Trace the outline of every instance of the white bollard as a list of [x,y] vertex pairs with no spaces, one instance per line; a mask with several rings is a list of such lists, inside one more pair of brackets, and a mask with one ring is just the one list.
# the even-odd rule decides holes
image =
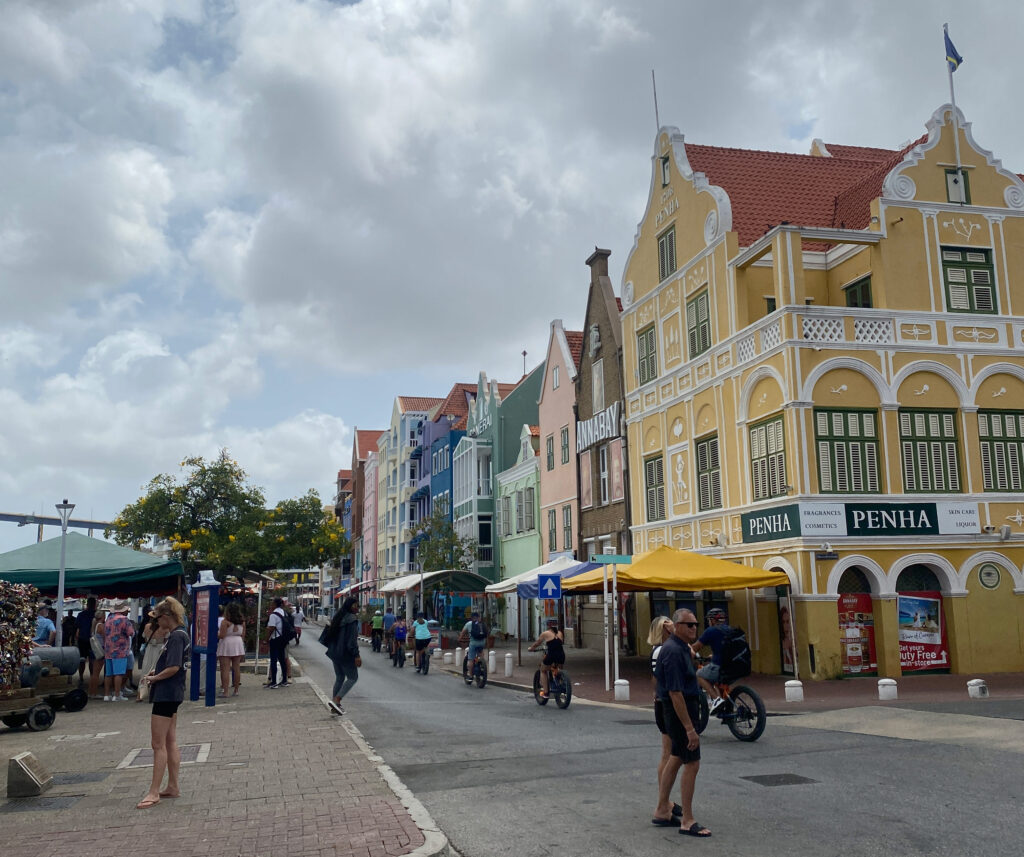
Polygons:
[[460,669],[463,661],[463,657],[464,653],[462,647],[456,647],[454,657],[454,663],[456,667]]
[[629,682],[624,679],[619,679],[614,682],[614,699],[617,701],[629,701],[630,695]]
[[513,674],[514,664],[513,666],[514,659],[512,653],[505,653],[504,674],[505,677],[511,677]]
[[986,682],[980,679],[973,679],[967,682],[968,694],[970,698],[975,699],[988,698],[989,692]]
[[496,665],[497,653],[493,649],[489,651],[488,658],[488,673],[494,673],[496,669]]
[[897,683],[895,680],[887,678],[878,680],[878,700],[895,700],[898,698]]
[[785,682],[785,700],[788,702],[800,702],[804,701],[803,685],[801,681],[797,680],[790,680]]
[[432,652],[432,657],[436,659],[442,659],[444,654],[441,648],[435,648]]
[[448,665],[453,664],[454,658],[454,653],[450,650],[444,652],[442,658],[442,663]]

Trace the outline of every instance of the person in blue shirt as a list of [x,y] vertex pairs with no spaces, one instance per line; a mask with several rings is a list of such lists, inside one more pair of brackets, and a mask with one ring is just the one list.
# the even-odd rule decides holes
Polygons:
[[708,645],[711,649],[711,661],[697,671],[697,679],[700,685],[708,694],[711,700],[709,704],[709,713],[714,713],[724,702],[717,686],[721,676],[722,654],[729,627],[726,623],[726,612],[720,608],[711,608],[706,614],[707,628],[691,648],[695,657],[699,655],[702,648]]
[[416,655],[415,659],[417,666],[416,672],[421,672],[421,653],[429,646],[431,639],[431,633],[423,612],[419,612],[412,624],[412,629],[414,634]]
[[56,636],[56,628],[53,622],[49,617],[49,608],[45,607],[39,607],[36,623],[36,634],[32,641],[33,645],[38,646],[53,646]]
[[396,621],[396,617],[390,607],[387,607],[384,613],[382,622],[384,634],[384,648],[387,654],[393,657],[393,627]]

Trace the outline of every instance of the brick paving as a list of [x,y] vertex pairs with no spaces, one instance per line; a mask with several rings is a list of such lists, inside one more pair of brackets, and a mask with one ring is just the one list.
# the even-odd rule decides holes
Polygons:
[[[804,701],[800,704],[785,701],[785,683],[792,677],[755,674],[743,680],[761,694],[769,713],[795,713],[879,704],[895,706],[908,703],[947,702],[968,701],[967,681],[974,678],[985,679],[992,699],[1024,699],[1024,672],[968,675],[938,674],[917,675],[907,674],[897,680],[898,700],[889,702],[878,702],[877,677],[861,677],[827,681],[803,681]],[[605,690],[604,656],[600,650],[567,648],[566,670],[572,680],[574,698],[609,703],[614,702],[614,690]],[[522,646],[522,666],[518,665],[517,645],[513,642],[496,646],[496,668],[490,676],[491,683],[500,686],[508,685],[531,692],[534,674],[540,662],[540,653],[527,653],[527,643]],[[649,659],[645,656],[619,657],[619,676],[629,682],[630,700],[625,704],[642,707],[652,707],[652,688]],[[504,676],[505,655],[509,651],[513,656],[513,673],[511,677]],[[461,674],[461,664],[441,667]]]
[[[178,857],[390,857],[394,855],[448,853],[447,842],[433,829],[426,837],[407,807],[385,781],[378,762],[351,726],[329,713],[311,685],[300,679],[287,689],[264,690],[254,676],[244,676],[241,694],[208,709],[200,702],[184,702],[178,713],[178,745],[209,743],[210,751],[206,762],[181,765],[181,798],[164,800],[148,810],[134,809],[148,788],[152,768],[116,768],[132,750],[149,746],[150,706],[133,702],[106,703],[93,699],[81,713],[59,712],[51,730],[37,733],[0,727],[0,745],[5,759],[28,749],[58,781],[41,798],[6,800],[6,776],[0,784],[0,828],[6,832],[0,850],[5,857],[89,857],[153,849]],[[103,777],[94,781],[60,783],[61,775],[90,774]],[[72,797],[71,807],[49,810],[44,807],[58,797]]]

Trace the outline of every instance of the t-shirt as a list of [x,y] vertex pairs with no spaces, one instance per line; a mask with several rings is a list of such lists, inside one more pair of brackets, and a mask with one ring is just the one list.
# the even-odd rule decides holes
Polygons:
[[414,636],[416,640],[430,639],[431,635],[429,627],[426,621],[421,621],[417,620],[413,622]]
[[268,627],[273,629],[269,639],[274,639],[280,636],[282,628],[282,621],[283,613],[282,608],[276,608],[270,615],[268,619]]
[[114,659],[127,658],[130,650],[131,637],[134,633],[134,627],[127,615],[119,614],[111,614],[104,622],[104,655],[106,659]]
[[188,634],[181,628],[177,628],[168,635],[162,652],[156,663],[155,672],[159,673],[169,666],[178,666],[179,670],[172,676],[157,682],[152,685],[150,697],[151,702],[183,702],[186,678],[186,658],[189,647]]
[[55,633],[56,629],[55,625],[48,617],[42,616],[38,616],[36,620],[36,634],[32,641],[43,645],[49,645],[50,641],[50,634]]
[[371,621],[372,628],[379,631],[383,626],[383,617],[378,615],[374,615]]
[[481,627],[485,633],[485,637],[478,639],[473,637],[472,632],[474,621],[470,619],[464,626],[461,632],[469,637],[471,646],[477,646],[477,647],[486,645],[486,628],[483,623],[477,620]]
[[662,646],[658,657],[656,671],[656,698],[663,700],[669,699],[669,694],[674,691],[680,692],[685,696],[696,696],[700,691],[689,645],[680,640],[677,636],[673,635]]
[[300,610],[296,609],[293,614],[293,622],[296,629],[300,628],[304,619],[304,615]]
[[396,624],[394,627],[394,634],[396,641],[400,642],[405,641],[407,637],[408,629],[404,624]]
[[397,620],[396,616],[390,612],[386,612],[383,617],[383,626],[385,630],[390,631],[394,625]]
[[95,611],[82,610],[76,617],[78,637],[78,641],[87,641],[92,633],[92,627],[95,617]]
[[727,635],[730,630],[729,626],[724,624],[719,624],[707,628],[697,641],[699,644],[710,646],[712,653],[711,659],[714,664],[721,666],[724,646]]

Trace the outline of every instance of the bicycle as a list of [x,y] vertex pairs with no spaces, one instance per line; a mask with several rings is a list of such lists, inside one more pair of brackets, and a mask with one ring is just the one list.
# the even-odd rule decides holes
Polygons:
[[429,672],[431,647],[427,644],[423,649],[416,653],[417,668],[421,675],[425,675]]
[[404,664],[406,659],[406,644],[404,640],[399,641],[392,637],[390,641],[391,647],[391,658],[393,667],[404,668]]
[[382,646],[383,630],[374,628],[371,633],[371,643],[372,651],[376,653],[381,652]]
[[[734,737],[743,742],[752,742],[757,740],[765,729],[767,717],[766,709],[760,695],[749,686],[740,684],[731,685],[726,682],[720,682],[715,685],[725,701],[715,714],[730,730]],[[710,721],[709,694],[702,687],[699,699],[699,716],[695,728],[699,735],[704,731]]]
[[550,669],[548,687],[548,696],[542,696],[541,669],[537,670],[534,675],[533,688],[534,696],[537,704],[543,706],[547,704],[549,698],[553,698],[559,708],[564,709],[568,708],[572,697],[571,681],[567,673],[559,665],[555,665]]
[[467,685],[472,685],[475,679],[477,686],[481,689],[485,687],[488,677],[488,670],[485,656],[481,653],[475,660],[472,670],[470,672],[468,653],[464,658],[462,669],[462,673],[464,680]]

